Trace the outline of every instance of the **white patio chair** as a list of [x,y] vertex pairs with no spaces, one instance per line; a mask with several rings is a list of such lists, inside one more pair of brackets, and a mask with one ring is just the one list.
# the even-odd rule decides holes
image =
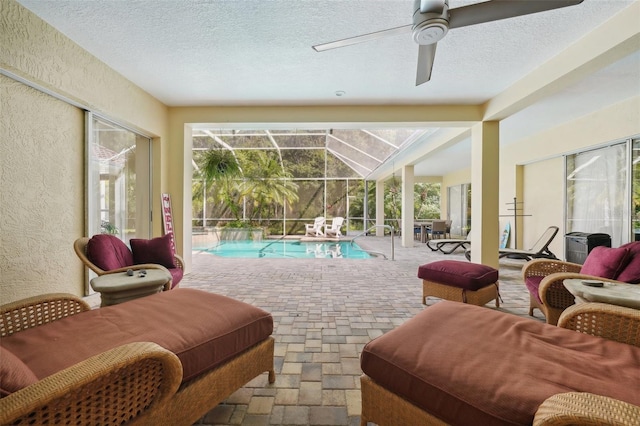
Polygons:
[[334,217],[331,222],[331,224],[328,228],[326,227],[325,226],[325,230],[326,236],[342,237],[340,236],[342,236],[340,228],[343,225],[344,219],[343,217]]
[[316,217],[313,224],[305,224],[305,236],[314,236],[318,237],[325,236],[324,231],[323,233],[323,228],[325,224],[325,217]]

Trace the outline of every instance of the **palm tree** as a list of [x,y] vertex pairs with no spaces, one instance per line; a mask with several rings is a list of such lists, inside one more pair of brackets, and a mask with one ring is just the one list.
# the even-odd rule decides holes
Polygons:
[[292,175],[284,170],[279,160],[275,155],[262,151],[254,151],[243,156],[245,167],[244,179],[240,186],[240,191],[251,203],[251,219],[261,224],[264,216],[271,217],[276,215],[279,206],[290,207],[291,203],[298,200],[298,185],[292,181]]
[[[241,220],[241,212],[239,200],[240,194],[238,179],[242,177],[242,169],[236,157],[231,151],[224,149],[211,149],[203,152],[197,162],[199,163],[198,173],[202,180],[200,185],[195,185],[193,194],[202,194],[201,184],[206,186],[208,195],[213,195],[215,201],[219,202],[227,208],[236,220]],[[206,197],[201,203],[206,203]]]

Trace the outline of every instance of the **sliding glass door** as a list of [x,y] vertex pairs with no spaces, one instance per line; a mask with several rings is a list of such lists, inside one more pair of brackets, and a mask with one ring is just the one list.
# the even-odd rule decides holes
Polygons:
[[630,215],[630,187],[628,143],[620,143],[614,145],[566,156],[567,211],[566,216],[566,232],[603,233],[610,235],[612,247],[617,247],[629,241],[631,220]]
[[91,113],[87,113],[88,142],[87,147],[87,185],[86,189],[87,209],[87,228],[89,236],[101,233],[113,234],[127,243],[131,237],[146,238],[151,237],[151,223],[150,158],[151,142],[149,138],[117,125]]
[[464,184],[453,186],[447,188],[448,194],[447,198],[448,200],[447,213],[448,219],[452,221],[451,226],[451,236],[457,236],[466,237],[470,229],[471,221],[471,184]]

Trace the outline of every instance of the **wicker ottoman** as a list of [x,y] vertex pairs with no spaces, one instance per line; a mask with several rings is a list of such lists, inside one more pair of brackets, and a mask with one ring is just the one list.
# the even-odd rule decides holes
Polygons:
[[482,306],[490,301],[495,300],[496,307],[499,307],[499,295],[498,270],[485,265],[459,261],[452,261],[444,260],[421,265],[418,270],[418,278],[423,279],[423,290],[422,303],[426,305],[426,298],[430,296]]

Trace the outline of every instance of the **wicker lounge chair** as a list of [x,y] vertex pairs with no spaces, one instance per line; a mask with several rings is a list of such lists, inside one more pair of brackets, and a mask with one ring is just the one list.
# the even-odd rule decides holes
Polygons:
[[[640,424],[640,406],[614,398],[583,391],[558,392],[545,398],[530,414],[533,418],[532,425],[623,425]],[[633,309],[597,303],[575,305],[565,311],[558,325],[564,328],[599,338],[590,342],[591,348],[597,348],[602,344],[600,337],[640,348],[640,311]],[[448,407],[449,411],[441,413],[435,412],[428,412],[397,393],[391,391],[364,373],[361,379],[362,409],[361,426],[366,426],[368,421],[383,426],[415,424],[442,425],[448,424],[438,415],[451,416],[455,408],[443,401],[434,402],[435,406]],[[632,385],[633,389],[619,389],[617,383],[610,382],[606,385],[627,398],[637,401],[636,391],[637,383]],[[436,372],[444,369],[457,370],[460,359],[451,359],[450,365],[438,364],[427,370]],[[472,354],[475,360],[486,359],[486,363],[493,364],[492,352],[480,352]],[[464,310],[476,309],[479,313],[497,318],[497,312],[462,304]],[[507,423],[502,413],[491,412],[498,424]],[[554,344],[551,337],[542,338],[541,348],[547,345],[550,350]],[[572,339],[566,332],[554,332],[553,327],[549,329],[550,334]],[[568,348],[568,356],[580,358],[580,352]],[[498,373],[488,367],[485,373],[495,378]],[[471,401],[471,406],[475,406],[479,413],[484,413],[486,407],[478,406]],[[517,405],[518,395],[512,395],[512,400],[508,407]],[[551,326],[535,322],[536,328],[546,328]],[[472,377],[464,376],[463,381],[476,383]],[[576,373],[571,380],[581,380],[582,374]],[[424,366],[418,365],[421,374],[427,374]],[[413,386],[419,386],[418,382],[412,379],[408,379]],[[493,389],[487,388],[486,395],[494,395]],[[554,348],[560,357],[562,347]],[[584,341],[592,340],[585,337],[575,338]],[[625,352],[636,353],[635,348]],[[424,310],[427,312],[439,304]],[[529,320],[519,319],[519,323]],[[420,339],[415,334],[412,339]],[[595,359],[586,355],[585,359]],[[480,420],[473,424],[483,424]],[[510,379],[502,377],[505,382]],[[454,346],[461,344],[455,341]],[[400,378],[395,381],[400,384]],[[515,370],[520,366],[514,365]],[[426,359],[430,359],[427,352]],[[558,389],[563,387],[560,383]]]
[[[19,387],[0,400],[0,424],[24,424],[141,425],[190,425],[242,386],[264,372],[268,372],[268,382],[273,383],[275,379],[273,359],[274,339],[269,336],[246,348],[223,337],[229,335],[224,329],[231,315],[239,319],[236,324],[242,323],[247,318],[256,318],[255,324],[266,324],[267,319],[262,310],[255,317],[256,308],[222,296],[202,293],[189,289],[177,289],[111,307],[92,310],[81,298],[66,294],[50,294],[22,300],[0,307],[1,366],[14,372],[23,364],[19,361],[20,352],[11,346],[11,339],[32,340],[41,332],[57,334],[63,340],[73,339],[66,330],[70,326],[77,331],[88,321],[99,328],[106,323],[100,315],[108,315],[118,331],[121,324],[131,324],[127,311],[152,310],[159,306],[175,306],[179,309],[199,304],[198,312],[205,312],[211,301],[217,301],[216,310],[228,302],[225,312],[233,312],[224,320],[212,325],[213,313],[206,318],[209,330],[194,336],[189,334],[192,323],[172,328],[171,321],[178,322],[183,320],[166,310],[157,314],[147,327],[138,328],[146,336],[153,335],[165,342],[177,335],[174,345],[186,348],[175,353],[149,341],[131,341],[130,333],[121,332],[124,343],[92,356],[43,378],[33,377],[34,382]],[[201,348],[216,345],[216,350],[207,350],[205,357],[215,357],[214,352],[219,352],[220,361],[202,372],[196,368],[207,360],[198,359],[186,339],[201,339]],[[78,357],[90,347],[104,344],[98,340],[70,351],[71,357]],[[238,354],[228,349],[230,344],[237,346]],[[242,324],[243,333],[248,333],[249,327]],[[18,360],[7,366],[10,357]],[[137,316],[133,322],[145,321]],[[156,321],[164,315],[168,320]],[[3,392],[8,383],[2,382]]]

